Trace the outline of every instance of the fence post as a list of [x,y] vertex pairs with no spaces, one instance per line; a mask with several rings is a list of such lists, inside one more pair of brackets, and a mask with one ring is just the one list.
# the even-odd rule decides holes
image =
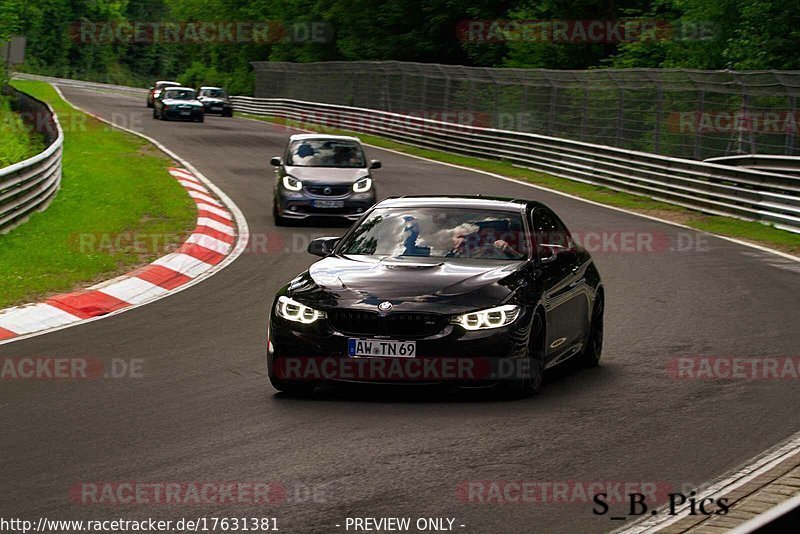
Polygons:
[[549,108],[547,126],[547,135],[553,135],[554,129],[555,115],[556,93],[556,85],[551,85],[549,100]]
[[589,111],[588,108],[589,96],[588,89],[584,87],[583,90],[583,94],[581,114],[580,137],[581,141],[585,141],[588,135],[588,115]]
[[[791,123],[793,126],[789,128],[786,134],[786,155],[792,155],[796,152],[794,146],[795,142],[796,128],[798,127],[796,113],[796,96],[792,94],[789,98],[790,102],[790,110],[789,112],[792,119]],[[785,123],[789,124],[788,119]]]
[[701,134],[704,111],[704,103],[705,91],[701,88],[698,92],[698,114],[699,120],[696,128],[695,129],[695,136],[693,150],[693,155],[694,159],[700,159],[701,155],[701,148],[702,138]]
[[654,130],[654,142],[653,149],[654,153],[660,153],[660,143],[661,123],[661,119],[663,111],[663,89],[661,83],[658,83],[656,97],[656,110]]
[[624,89],[620,86],[619,86],[618,106],[617,110],[616,127],[616,146],[621,147],[622,145],[622,135],[623,137],[622,129],[624,110]]

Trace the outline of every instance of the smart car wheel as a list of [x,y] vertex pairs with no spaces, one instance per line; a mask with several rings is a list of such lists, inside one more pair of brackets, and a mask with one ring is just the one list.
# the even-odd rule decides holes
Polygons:
[[590,326],[590,332],[587,340],[587,344],[582,355],[584,364],[589,367],[597,366],[601,357],[603,345],[603,324],[604,304],[603,293],[598,293],[594,303]]
[[288,226],[288,222],[287,219],[279,215],[277,206],[275,202],[273,202],[273,215],[275,226]]

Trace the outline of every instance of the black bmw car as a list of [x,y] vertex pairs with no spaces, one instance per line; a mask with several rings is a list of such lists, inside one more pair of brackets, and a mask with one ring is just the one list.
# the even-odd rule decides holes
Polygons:
[[154,101],[153,118],[163,120],[183,120],[197,122],[204,122],[204,113],[203,104],[197,100],[195,91],[193,89],[184,87],[169,87],[162,90]]
[[324,257],[277,292],[271,311],[268,333],[267,371],[274,388],[287,393],[307,393],[323,381],[450,383],[465,386],[496,386],[514,399],[534,393],[541,386],[544,370],[573,357],[592,367],[598,363],[602,351],[604,292],[598,271],[589,253],[575,243],[561,220],[546,206],[529,200],[450,196],[389,198],[373,206],[342,238],[320,238],[309,243],[308,252]]

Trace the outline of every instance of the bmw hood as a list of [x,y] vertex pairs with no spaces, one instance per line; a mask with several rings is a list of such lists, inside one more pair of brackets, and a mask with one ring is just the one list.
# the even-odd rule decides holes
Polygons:
[[288,291],[291,296],[309,305],[323,309],[337,307],[372,310],[377,310],[377,305],[385,301],[392,302],[393,311],[427,311],[437,313],[458,313],[496,305],[502,302],[514,291],[521,280],[519,270],[524,261],[486,260],[459,260],[447,258],[380,258],[357,256],[340,257],[330,256],[318,262],[290,283]]
[[325,167],[287,166],[285,167],[286,173],[296,178],[304,183],[315,184],[351,184],[361,178],[370,175],[369,170],[365,168],[347,168]]

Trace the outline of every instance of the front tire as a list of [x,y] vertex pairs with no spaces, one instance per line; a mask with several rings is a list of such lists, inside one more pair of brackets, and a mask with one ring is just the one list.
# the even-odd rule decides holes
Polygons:
[[275,226],[280,227],[284,227],[289,225],[287,219],[279,215],[277,206],[273,201],[273,217]]
[[604,296],[602,292],[598,292],[593,307],[589,334],[587,338],[587,343],[582,355],[583,364],[587,367],[594,367],[598,366],[602,354],[603,344],[603,336]]
[[539,392],[543,383],[544,373],[546,326],[542,314],[536,311],[532,320],[525,365],[523,377],[510,380],[504,380],[497,386],[503,396],[507,398],[516,400],[528,397]]

